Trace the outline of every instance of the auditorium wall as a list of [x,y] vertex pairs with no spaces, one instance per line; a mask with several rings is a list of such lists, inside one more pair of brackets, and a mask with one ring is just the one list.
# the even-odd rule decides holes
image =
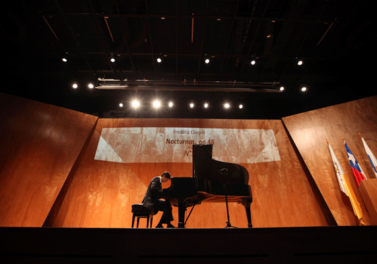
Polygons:
[[[84,147],[71,172],[66,183],[53,208],[56,213],[48,220],[48,226],[63,227],[130,227],[132,219],[131,205],[142,201],[150,180],[165,171],[169,171],[173,177],[192,177],[192,169],[190,148],[192,148],[190,140],[214,143],[214,159],[239,164],[245,167],[249,173],[249,184],[252,190],[253,200],[251,206],[252,222],[254,227],[283,227],[336,225],[325,203],[280,120],[227,120],[193,119],[99,119],[94,132]],[[203,203],[194,208],[186,227],[191,228],[221,228],[226,226],[226,203]],[[231,224],[238,227],[247,227],[246,214],[243,205],[231,203],[229,208]],[[177,226],[178,215],[177,208],[173,208],[174,225]],[[154,217],[153,227],[158,223],[161,213]],[[145,227],[146,221],[141,219],[140,226]],[[169,188],[170,182],[163,184],[163,188]],[[183,147],[178,145],[188,143]],[[185,137],[186,132],[191,135]]]
[[0,226],[37,227],[41,227],[50,211],[65,181],[83,146],[95,124],[97,117],[58,107],[18,97],[0,93]]
[[377,96],[366,98],[295,115],[283,118],[284,123],[293,140],[327,204],[338,225],[358,225],[358,222],[354,214],[348,197],[341,192],[339,186],[330,154],[326,141],[327,139],[333,150],[351,184],[363,212],[363,220],[366,224],[370,224],[370,217],[361,196],[350,166],[342,137],[343,137],[365,173],[367,178],[375,178],[362,142],[359,133],[359,131],[373,153],[377,153]]

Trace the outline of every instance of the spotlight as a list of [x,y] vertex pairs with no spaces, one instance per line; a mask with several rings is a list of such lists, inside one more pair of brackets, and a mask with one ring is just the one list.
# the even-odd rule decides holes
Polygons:
[[138,100],[133,100],[131,103],[131,104],[133,108],[137,108],[141,105],[140,104]]
[[206,60],[205,58],[205,63],[208,64],[209,64],[210,60],[207,58]]
[[282,85],[280,88],[280,91],[284,91],[284,87]]
[[190,107],[193,108],[194,106],[194,104],[192,103],[190,103]]
[[92,89],[94,88],[94,85],[91,83],[89,83],[88,86],[91,90]]
[[116,61],[114,60],[116,59],[112,58],[109,60],[114,63]]
[[121,107],[123,107],[123,104],[121,103],[118,105]]
[[62,58],[63,63],[64,62],[67,62],[67,59],[66,58]]
[[243,107],[242,103],[241,105],[240,103],[239,108],[242,109]]
[[205,103],[204,106],[206,108],[208,108],[208,103]]
[[160,101],[156,100],[153,102],[153,106],[156,108],[159,108],[161,104]]
[[299,62],[298,60],[298,65],[302,65],[303,63],[304,62],[300,60]]
[[307,88],[306,87],[302,87],[301,90],[303,92],[307,91]]
[[230,107],[229,103],[225,103],[224,106],[225,108],[229,108]]
[[162,59],[161,61],[161,58],[157,58],[157,62],[160,63],[161,63]]
[[75,89],[79,88],[78,87],[77,83],[75,83],[71,86]]
[[251,65],[255,65],[256,61],[254,60],[252,60],[251,63]]
[[173,103],[171,102],[169,102],[169,107],[172,107],[173,105]]

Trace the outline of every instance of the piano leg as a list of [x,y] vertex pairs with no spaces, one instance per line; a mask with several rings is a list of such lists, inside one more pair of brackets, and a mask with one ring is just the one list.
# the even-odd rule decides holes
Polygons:
[[184,228],[185,217],[185,213],[186,209],[185,205],[183,201],[178,201],[178,218],[179,216],[178,223],[178,227],[180,228]]
[[249,201],[245,199],[246,200],[242,200],[242,206],[243,204],[245,208],[248,221],[248,228],[252,228],[251,217],[250,205],[250,201]]

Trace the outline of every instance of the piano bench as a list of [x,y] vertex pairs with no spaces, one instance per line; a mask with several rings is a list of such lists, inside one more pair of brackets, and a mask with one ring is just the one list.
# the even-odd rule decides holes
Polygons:
[[[152,211],[147,211],[146,208],[143,207],[142,204],[133,204],[132,207],[133,218],[132,219],[132,229],[134,226],[134,222],[136,217],[137,219],[137,229],[139,226],[139,219],[142,218],[147,218],[147,223],[146,227],[148,228],[149,225],[150,229],[152,227],[153,217],[153,208]],[[151,220],[150,222],[150,226],[149,224],[149,220]]]

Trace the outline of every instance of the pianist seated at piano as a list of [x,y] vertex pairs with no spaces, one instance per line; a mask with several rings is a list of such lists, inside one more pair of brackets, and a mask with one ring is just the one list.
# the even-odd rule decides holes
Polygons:
[[162,224],[167,224],[167,228],[174,228],[174,226],[170,223],[173,219],[172,214],[172,208],[170,202],[171,201],[159,199],[163,196],[162,185],[161,183],[169,181],[171,177],[169,172],[164,172],[161,176],[157,176],[152,179],[149,185],[145,195],[142,203],[145,208],[150,211],[154,210],[154,215],[159,211],[164,212],[156,228],[163,228]]

